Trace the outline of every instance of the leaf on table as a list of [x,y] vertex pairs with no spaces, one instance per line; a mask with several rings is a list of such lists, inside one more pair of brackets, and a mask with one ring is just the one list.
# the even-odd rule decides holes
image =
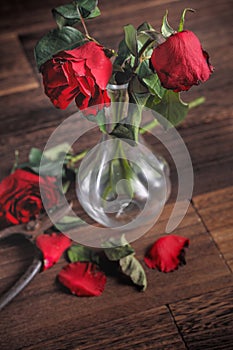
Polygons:
[[110,261],[118,261],[126,256],[134,254],[134,249],[126,240],[124,235],[121,235],[123,236],[119,239],[113,239],[109,240],[105,246],[108,245],[108,247],[107,248],[104,248],[104,252],[107,257]]
[[129,277],[133,283],[137,286],[143,291],[145,291],[147,287],[147,280],[145,272],[142,266],[138,260],[137,260],[133,254],[126,256],[119,260],[120,267],[123,274]]
[[79,245],[75,245],[71,246],[67,252],[68,257],[71,263],[72,262],[89,262],[96,263],[98,266],[100,262],[100,257],[98,253],[94,251],[94,250],[82,245],[78,244]]

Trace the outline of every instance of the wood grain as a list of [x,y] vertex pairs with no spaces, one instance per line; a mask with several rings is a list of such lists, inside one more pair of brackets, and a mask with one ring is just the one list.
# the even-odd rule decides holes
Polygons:
[[9,33],[8,35],[1,35],[0,38],[1,55],[0,56],[0,96],[13,94],[18,92],[31,90],[39,87],[37,79],[33,76],[31,67],[25,56],[17,36],[14,34]]
[[[84,324],[88,319],[90,323],[85,329],[81,329],[75,326],[76,322],[75,320],[69,329],[68,333],[62,334],[58,337],[49,339],[45,342],[41,342],[36,336],[34,345],[24,346],[24,349],[40,350],[42,346],[49,350],[57,349],[62,350],[74,348],[81,350],[88,349],[88,350],[105,349],[120,349],[129,350],[133,348],[157,350],[162,349],[185,349],[182,339],[177,330],[173,322],[168,309],[164,306],[158,308],[154,308],[150,310],[137,313],[137,319],[132,315],[110,321],[106,320],[106,313],[102,314],[101,310],[95,317],[96,321],[101,321],[92,325],[92,321],[89,317],[85,317]],[[64,331],[66,327],[62,327]]]
[[[148,248],[157,238],[163,235],[177,193],[177,178],[175,166],[164,148],[148,133],[144,136],[152,149],[164,155],[170,162],[173,191],[170,199],[157,223],[146,235],[133,243],[138,258],[146,269],[148,288],[145,293],[140,293],[131,285],[108,271],[107,286],[100,298],[78,298],[68,293],[56,281],[57,274],[66,263],[64,256],[52,269],[40,274],[10,305],[1,312],[0,323],[0,350],[89,349],[97,350],[124,349],[178,350],[183,349],[232,349],[232,330],[233,326],[232,301],[233,237],[232,233],[233,175],[232,136],[233,132],[232,87],[232,4],[230,0],[216,2],[197,0],[166,1],[156,0],[134,1],[122,0],[114,1],[102,0],[99,4],[103,15],[88,24],[89,32],[107,46],[116,48],[123,35],[123,25],[132,23],[136,26],[147,19],[159,30],[165,10],[169,9],[169,22],[176,28],[183,8],[194,7],[196,14],[187,13],[185,27],[195,32],[210,55],[215,71],[210,80],[181,95],[186,102],[203,95],[207,102],[188,112],[188,116],[178,129],[188,148],[193,163],[195,183],[192,203],[186,215],[174,233],[190,238],[190,245],[186,255],[187,265],[170,274],[164,274],[145,267],[143,257]],[[64,111],[56,110],[44,94],[41,78],[35,66],[33,49],[38,39],[55,26],[49,9],[63,4],[65,0],[48,0],[44,2],[33,2],[26,0],[2,0],[1,4],[0,107],[1,136],[0,141],[1,159],[0,180],[8,174],[12,166],[15,149],[20,150],[20,161],[25,161],[32,146],[43,149],[50,135],[63,120],[78,110],[73,103]],[[0,243],[0,293],[4,292],[20,275],[32,260],[32,253],[27,243],[15,239]],[[96,128],[92,133],[83,136],[75,147],[78,152],[96,143],[100,135]],[[81,213],[73,191],[69,195],[74,201],[76,210]],[[73,129],[81,127],[78,120]]]
[[233,310],[233,299],[232,288],[228,288],[224,289],[221,289],[215,292],[201,295],[197,297],[181,301],[177,303],[170,305],[172,313],[188,347],[188,349],[193,350],[209,349],[210,350],[231,350],[233,342],[233,335],[232,331],[233,327],[233,320],[232,316]]
[[213,238],[227,262],[232,271],[233,267],[233,232],[232,228],[233,224],[233,187],[231,186],[220,190],[200,195],[193,198],[194,204],[198,211],[200,216]]

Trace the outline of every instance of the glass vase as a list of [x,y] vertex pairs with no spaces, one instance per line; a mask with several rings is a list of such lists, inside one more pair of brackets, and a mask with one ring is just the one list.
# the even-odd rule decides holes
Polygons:
[[79,201],[86,213],[97,222],[106,227],[116,228],[121,227],[127,229],[129,224],[132,231],[134,222],[138,229],[141,224],[144,228],[152,223],[159,216],[170,193],[169,167],[165,160],[160,156],[154,155],[146,145],[139,132],[138,123],[140,112],[135,105],[128,103],[128,84],[123,85],[109,85],[108,90],[111,101],[111,105],[105,111],[106,123],[105,127],[106,131],[102,136],[98,144],[88,152],[82,161],[78,172],[76,188]]

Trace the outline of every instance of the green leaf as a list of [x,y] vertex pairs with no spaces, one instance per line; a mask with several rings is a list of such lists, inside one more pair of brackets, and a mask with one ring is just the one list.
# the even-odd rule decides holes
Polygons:
[[156,95],[152,95],[152,93],[147,100],[146,103],[146,107],[148,108],[156,111],[156,105],[161,102],[161,98]]
[[36,148],[32,147],[29,153],[29,162],[31,166],[39,166],[40,164],[41,159],[42,157],[42,153],[43,153],[40,149]]
[[178,29],[178,33],[179,32],[183,31],[184,24],[186,12],[188,11],[193,12],[195,12],[195,10],[191,8],[185,8],[183,11],[180,21]]
[[29,163],[30,168],[35,172],[39,174],[39,172],[41,176],[53,176],[55,177],[64,176],[64,171],[61,175],[60,170],[63,164],[63,161],[59,161],[53,162],[44,158],[43,161],[43,163],[37,166],[31,166]]
[[81,32],[76,29],[72,27],[67,26],[60,29],[55,29],[50,31],[43,37],[38,42],[34,50],[36,62],[39,70],[41,65],[52,58],[55,54],[61,51],[66,50],[70,50],[76,47],[82,46],[86,41],[85,37]]
[[125,40],[122,40],[119,45],[118,48],[117,56],[114,62],[114,66],[122,66],[125,61],[130,58],[131,54],[131,53],[127,45],[126,44]]
[[124,26],[125,36],[125,41],[128,48],[132,54],[133,54],[136,58],[138,53],[137,36],[137,32],[133,25],[129,24],[129,25]]
[[64,26],[71,26],[80,21],[80,15],[74,3],[70,3],[72,4],[69,4],[57,7],[53,9],[52,8],[52,13],[55,20],[59,28],[61,28]]
[[[87,12],[92,13],[96,8],[98,4],[98,0],[74,0],[74,4],[81,10],[83,18],[85,18],[88,16]],[[85,13],[86,11],[87,13]]]
[[84,223],[84,221],[80,218],[76,216],[64,216],[60,221],[56,223],[56,227],[59,231],[64,232],[68,231],[69,230],[83,225]]
[[130,140],[134,140],[134,134],[133,130],[132,125],[125,124],[119,123],[113,128],[115,129],[109,134],[118,138],[122,138]]
[[[148,39],[151,39],[150,33],[149,35],[150,30],[153,30],[152,26],[149,23],[145,22],[144,23],[140,25],[137,29],[137,39],[139,51],[141,49],[146,42],[148,42]],[[145,51],[145,55],[149,55],[150,50],[152,50],[151,46],[150,48]]]
[[[158,112],[174,126],[178,125],[185,117],[187,114],[189,108],[187,103],[184,103],[180,98],[180,94],[172,91],[173,90],[166,90],[160,103],[156,104],[154,110]],[[169,125],[165,125],[166,127]]]
[[154,28],[150,25],[151,24],[147,22],[143,22],[137,29],[137,31],[138,33],[149,30],[153,29]]
[[79,245],[72,245],[67,252],[68,257],[71,263],[72,262],[91,262],[99,265],[100,261],[100,257],[99,256],[96,252],[89,248],[85,246]]
[[70,180],[66,181],[66,182],[62,184],[62,193],[65,194],[66,194],[71,184],[71,181]]
[[105,254],[110,261],[117,261],[129,255],[131,255],[135,252],[133,248],[127,241],[125,238],[125,236],[123,235],[120,240],[113,240],[115,239],[109,240],[109,241],[107,245],[109,246],[108,248],[104,248],[104,250]]
[[65,157],[63,156],[72,149],[69,143],[65,142],[64,143],[58,144],[58,145],[44,151],[44,156],[50,160],[50,161],[54,161],[58,160]]
[[147,286],[147,280],[145,272],[142,266],[138,260],[133,256],[135,255],[129,255],[127,256],[122,258],[119,262],[122,273],[129,277],[134,284],[140,287],[142,291],[145,291]]
[[164,14],[161,30],[161,32],[164,37],[167,38],[173,34],[175,33],[175,32],[171,26],[169,25],[167,17],[168,15],[168,11],[166,11],[165,16]]
[[166,90],[166,89],[163,88],[157,74],[152,74],[148,76],[143,78],[143,82],[145,83],[149,90],[151,94],[158,96],[158,97],[160,100],[163,96]]
[[96,123],[98,125],[101,132],[106,133],[106,118],[105,113],[103,108],[102,110],[98,111],[99,112],[95,115],[89,114],[91,115],[86,115],[83,117],[90,121]]
[[88,19],[92,19],[97,17],[101,15],[101,12],[99,8],[97,6],[92,12],[91,10],[90,16],[89,14]]
[[100,11],[96,5],[96,1],[78,1],[57,7],[52,10],[53,16],[55,20],[59,27],[60,29],[64,26],[71,26],[80,21],[80,13],[83,18],[88,19],[94,18],[100,15]]

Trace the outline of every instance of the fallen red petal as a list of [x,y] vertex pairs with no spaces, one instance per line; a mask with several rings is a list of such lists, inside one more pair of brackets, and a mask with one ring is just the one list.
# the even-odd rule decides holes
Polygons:
[[58,276],[59,281],[66,287],[74,294],[78,296],[100,296],[105,288],[106,281],[106,277],[104,273],[99,270],[98,266],[92,263],[84,262],[74,262],[76,263],[71,263],[64,267],[60,272]]
[[61,233],[54,233],[50,234],[42,234],[37,237],[36,242],[37,247],[42,251],[44,260],[43,270],[45,270],[51,267],[58,261],[65,250],[71,245],[71,241],[68,237]]
[[185,263],[184,254],[184,248],[189,246],[189,239],[187,238],[175,235],[169,235],[164,237],[159,238],[153,245],[149,251],[144,258],[146,265],[150,268],[157,268],[163,272],[170,272],[178,268],[178,266]]

